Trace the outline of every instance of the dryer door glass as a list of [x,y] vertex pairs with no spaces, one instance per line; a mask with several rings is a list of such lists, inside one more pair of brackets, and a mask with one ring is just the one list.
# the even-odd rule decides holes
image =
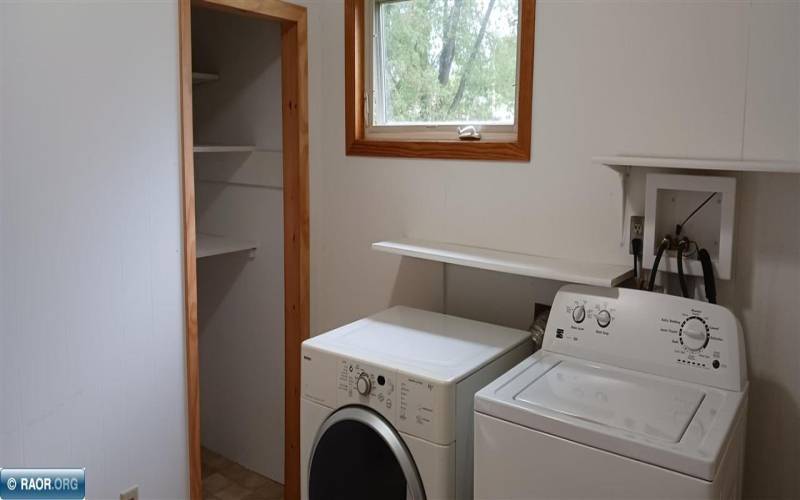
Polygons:
[[425,500],[424,492],[416,465],[398,433],[380,416],[367,408],[354,406],[343,408],[333,413],[322,425],[317,436],[311,453],[308,482],[309,500],[347,499],[352,500],[372,500],[376,499],[395,500]]

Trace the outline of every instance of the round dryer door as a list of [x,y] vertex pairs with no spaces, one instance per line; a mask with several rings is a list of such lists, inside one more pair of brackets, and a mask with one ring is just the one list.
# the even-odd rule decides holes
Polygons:
[[383,417],[365,407],[349,406],[334,412],[322,425],[315,440],[311,453],[308,482],[309,500],[347,499],[352,500],[373,500],[377,499],[394,500],[426,500],[418,470],[410,453],[397,432]]

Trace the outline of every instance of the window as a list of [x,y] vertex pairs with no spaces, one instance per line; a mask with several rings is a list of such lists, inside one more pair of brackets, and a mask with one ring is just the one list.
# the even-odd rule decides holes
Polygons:
[[346,4],[347,154],[386,156],[526,160],[530,158],[530,126],[532,79],[534,0],[348,0]]

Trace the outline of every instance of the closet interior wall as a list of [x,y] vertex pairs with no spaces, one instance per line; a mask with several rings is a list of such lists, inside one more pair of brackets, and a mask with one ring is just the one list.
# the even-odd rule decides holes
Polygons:
[[253,151],[195,153],[197,235],[211,234],[254,243],[256,250],[198,258],[198,310],[200,363],[201,437],[202,445],[278,482],[283,482],[284,416],[284,336],[283,217],[281,99],[281,28],[278,22],[193,7],[192,20],[193,71],[217,74],[220,78],[193,86],[195,145],[252,146]]

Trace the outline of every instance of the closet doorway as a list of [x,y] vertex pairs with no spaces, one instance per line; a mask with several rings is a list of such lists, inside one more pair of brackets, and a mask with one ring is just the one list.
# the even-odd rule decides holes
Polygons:
[[[201,407],[204,398],[217,405],[239,381],[228,381],[227,389],[200,383],[208,377],[226,366],[240,369],[230,359],[238,359],[248,346],[242,344],[223,362],[209,362],[207,358],[226,348],[219,336],[231,333],[231,342],[241,341],[241,332],[234,329],[255,330],[277,328],[275,323],[253,313],[255,305],[274,310],[276,295],[282,294],[282,332],[281,353],[265,352],[264,364],[233,371],[252,377],[254,370],[275,365],[275,355],[283,360],[283,443],[282,456],[284,499],[299,499],[300,391],[300,343],[309,336],[308,112],[307,99],[307,9],[278,0],[179,0],[183,214],[185,283],[189,485],[192,500],[203,500],[203,440],[215,441],[222,434],[214,429],[224,412]],[[262,55],[251,37],[245,45],[233,45],[215,56],[219,67],[226,60],[236,68],[201,68],[201,64],[214,58],[193,57],[193,41],[208,48],[216,35],[248,36],[253,23],[264,22],[266,37],[273,36],[276,43],[265,47]],[[275,72],[275,92],[261,92],[265,100],[275,99],[273,111],[251,100],[268,70],[249,72],[242,60],[251,57],[255,67],[279,56],[280,73]],[[252,292],[271,274],[276,275],[263,296]],[[264,384],[251,388],[261,395],[273,381],[260,370]],[[259,465],[243,464],[248,469],[275,469],[275,459]],[[251,447],[243,452],[245,462],[264,455]],[[208,28],[217,14],[227,28]],[[242,445],[242,429],[229,429]],[[258,433],[270,426],[271,419],[265,419]],[[219,85],[218,90],[199,90],[204,86]],[[212,346],[201,355],[205,341]],[[201,427],[201,415],[209,419]],[[216,454],[206,451],[206,460]],[[269,240],[274,227],[277,237]],[[207,37],[201,30],[215,32]],[[282,271],[282,282],[275,287]],[[259,228],[247,227],[250,221]]]

